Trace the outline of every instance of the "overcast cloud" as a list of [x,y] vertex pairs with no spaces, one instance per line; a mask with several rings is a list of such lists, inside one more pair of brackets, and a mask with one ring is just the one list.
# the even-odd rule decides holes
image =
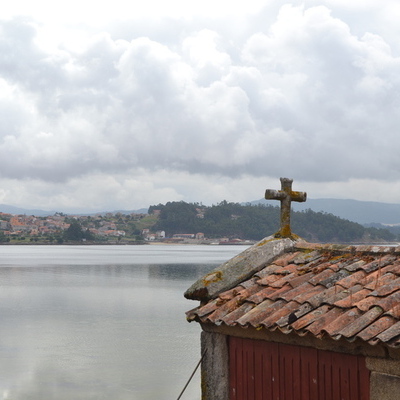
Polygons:
[[295,178],[294,189],[308,191],[309,198],[330,197],[400,202],[400,25],[400,4],[395,1],[311,1],[284,3],[280,1],[250,1],[238,8],[231,2],[184,2],[176,0],[169,3],[153,1],[146,5],[116,1],[100,6],[91,1],[70,2],[59,10],[46,1],[30,2],[19,1],[8,7],[0,24],[0,202],[17,206],[65,211],[77,210],[134,209],[174,200],[196,201],[210,204],[222,201],[248,201],[261,198],[267,187],[279,189],[279,176]]

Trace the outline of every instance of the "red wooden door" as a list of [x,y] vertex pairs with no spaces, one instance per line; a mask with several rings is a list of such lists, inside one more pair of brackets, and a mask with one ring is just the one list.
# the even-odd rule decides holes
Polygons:
[[325,351],[309,348],[255,340],[229,337],[230,363],[230,400],[369,400],[369,371],[366,367],[364,357]]

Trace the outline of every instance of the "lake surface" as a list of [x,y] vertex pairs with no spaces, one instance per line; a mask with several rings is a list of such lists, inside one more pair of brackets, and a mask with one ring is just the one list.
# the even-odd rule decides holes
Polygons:
[[[69,400],[73,399],[152,400],[176,399],[200,359],[199,337],[201,329],[198,324],[186,322],[185,311],[197,306],[198,302],[186,300],[182,294],[196,279],[247,248],[243,246],[148,245],[144,246],[0,246],[0,400]],[[181,400],[200,400],[200,380],[198,371]]]

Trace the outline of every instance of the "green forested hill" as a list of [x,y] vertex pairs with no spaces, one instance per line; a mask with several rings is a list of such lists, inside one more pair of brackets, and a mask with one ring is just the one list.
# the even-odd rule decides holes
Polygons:
[[[160,210],[159,217],[152,230],[164,230],[168,236],[178,233],[192,233],[203,232],[206,237],[213,238],[224,236],[232,238],[237,238],[253,240],[259,240],[276,232],[279,228],[279,207],[267,205],[242,205],[225,201],[210,207],[205,207],[199,204],[182,202],[169,202],[164,205],[161,204],[149,207],[149,215],[155,210]],[[341,242],[339,243],[393,241],[397,239],[395,235],[384,229],[366,228],[359,224],[325,213],[307,210],[299,212],[292,212],[292,231],[306,240],[324,242]]]

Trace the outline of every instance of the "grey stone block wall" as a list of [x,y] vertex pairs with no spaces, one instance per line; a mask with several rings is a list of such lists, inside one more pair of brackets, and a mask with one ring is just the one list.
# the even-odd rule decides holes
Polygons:
[[370,382],[370,400],[396,400],[400,399],[400,360],[392,360],[383,358],[367,357],[366,362],[367,368],[371,371]]
[[371,372],[370,391],[370,400],[396,400],[400,399],[400,377],[383,373],[375,372]]
[[201,336],[201,350],[203,355],[204,350],[207,349],[202,362],[201,372],[202,400],[229,400],[229,361],[228,340],[226,335],[202,331]]

